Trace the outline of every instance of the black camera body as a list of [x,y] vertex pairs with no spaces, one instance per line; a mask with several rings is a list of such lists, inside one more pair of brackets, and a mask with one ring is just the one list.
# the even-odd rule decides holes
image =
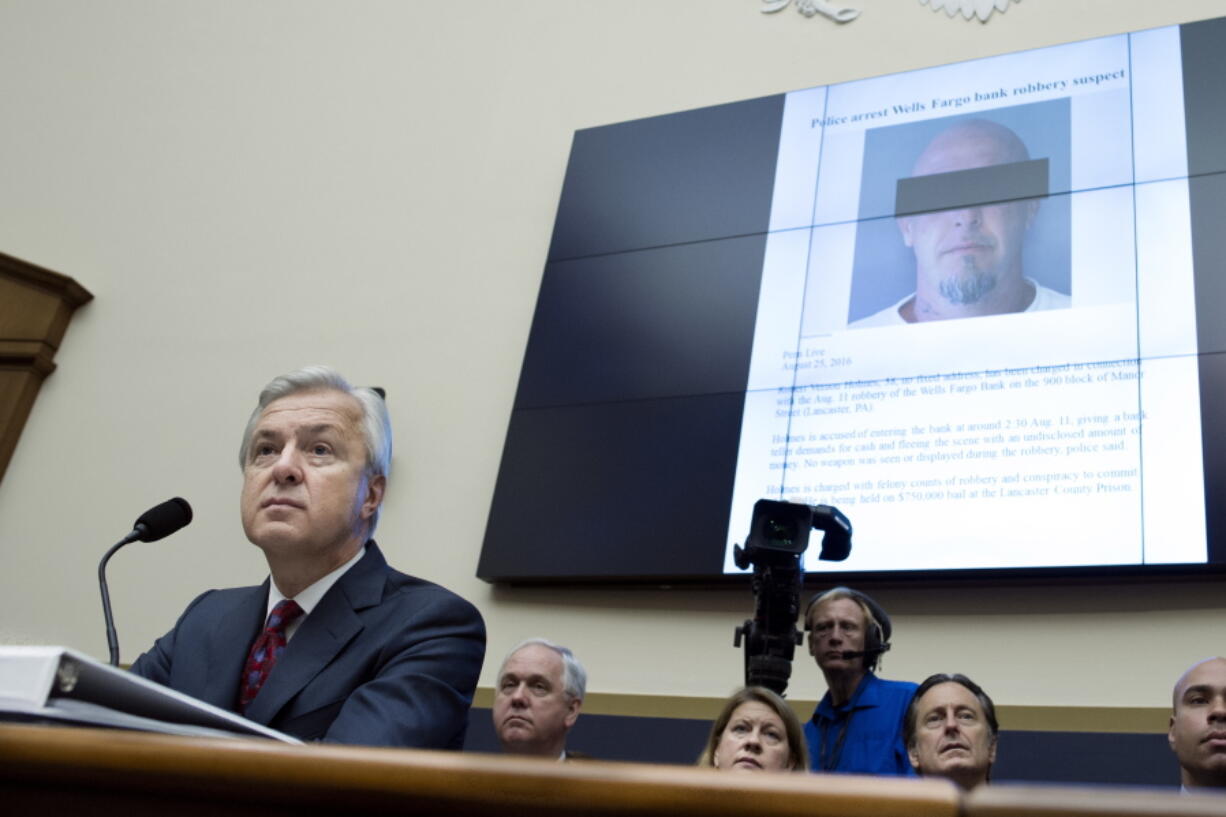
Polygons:
[[801,558],[808,547],[810,530],[820,529],[825,532],[819,559],[841,562],[850,554],[852,527],[846,516],[832,506],[815,506],[763,499],[755,503],[750,533],[743,547],[735,545],[733,555],[736,566],[741,569],[753,568],[752,587],[755,599],[754,617],[735,629],[734,647],[744,647],[746,686],[763,686],[783,695],[787,688],[795,646],[802,643],[803,634],[796,626],[805,571]]

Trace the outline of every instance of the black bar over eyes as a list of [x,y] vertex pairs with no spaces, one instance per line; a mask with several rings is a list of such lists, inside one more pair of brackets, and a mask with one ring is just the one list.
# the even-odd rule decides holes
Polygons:
[[968,208],[1047,196],[1049,192],[1049,163],[1047,157],[977,168],[899,179],[896,188],[895,216],[899,217],[937,211]]

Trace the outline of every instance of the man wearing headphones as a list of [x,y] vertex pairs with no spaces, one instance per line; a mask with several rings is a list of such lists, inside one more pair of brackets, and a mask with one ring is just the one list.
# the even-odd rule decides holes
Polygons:
[[805,622],[809,635],[809,648],[829,687],[805,729],[813,771],[895,775],[914,775],[903,738],[903,724],[908,705],[917,687],[915,683],[879,679],[873,672],[882,653],[890,648],[891,622],[884,610],[866,594],[844,587],[837,587],[813,597],[806,610]]

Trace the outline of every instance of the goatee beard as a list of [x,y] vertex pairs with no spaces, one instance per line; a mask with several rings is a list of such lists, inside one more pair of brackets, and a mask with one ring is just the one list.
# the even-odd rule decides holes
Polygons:
[[959,275],[948,277],[940,282],[939,291],[946,300],[955,305],[968,305],[977,303],[996,287],[997,280],[993,273],[977,269],[972,259],[968,258],[964,271]]

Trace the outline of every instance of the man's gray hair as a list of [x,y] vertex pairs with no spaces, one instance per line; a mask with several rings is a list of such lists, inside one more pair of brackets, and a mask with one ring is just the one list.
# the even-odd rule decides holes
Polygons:
[[[360,405],[362,417],[360,425],[366,448],[366,464],[368,477],[389,476],[392,456],[392,434],[390,420],[385,401],[377,392],[370,388],[353,386],[335,370],[323,365],[312,365],[277,377],[268,383],[260,393],[258,403],[251,415],[244,431],[239,454],[240,468],[245,468],[248,460],[251,439],[263,411],[275,400],[297,393],[324,390],[335,390],[352,396]],[[377,507],[367,535],[373,534],[381,510]]]
[[498,674],[500,679],[507,663],[515,654],[526,647],[535,645],[547,648],[555,652],[561,657],[563,664],[563,687],[567,694],[573,699],[583,700],[585,694],[587,677],[586,671],[570,649],[543,638],[529,638],[519,643],[507,653],[500,667]]

